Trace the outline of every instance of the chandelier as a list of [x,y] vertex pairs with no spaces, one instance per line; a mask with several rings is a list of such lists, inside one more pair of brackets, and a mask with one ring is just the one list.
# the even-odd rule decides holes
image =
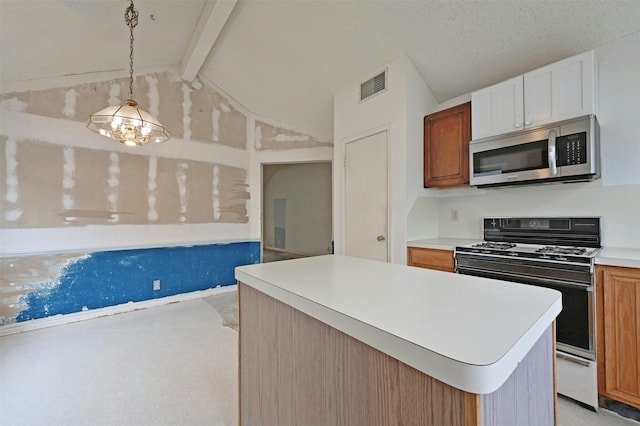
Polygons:
[[122,105],[113,105],[97,112],[90,116],[87,126],[90,130],[129,146],[141,146],[150,142],[159,143],[168,140],[171,136],[168,130],[155,118],[147,112],[138,108],[138,103],[134,100],[133,83],[133,72],[134,60],[133,51],[134,41],[133,30],[138,22],[138,12],[134,7],[133,0],[125,11],[125,21],[130,30],[129,97]]

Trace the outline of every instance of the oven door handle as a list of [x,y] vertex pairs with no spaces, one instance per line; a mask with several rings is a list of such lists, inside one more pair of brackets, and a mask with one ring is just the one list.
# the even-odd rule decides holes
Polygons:
[[[581,290],[593,292],[594,288],[593,285],[588,285],[556,280],[549,278],[542,278],[514,273],[503,273],[495,271],[488,271],[481,269],[466,267],[459,267],[457,272],[467,275],[477,275],[473,273],[480,273],[479,276],[499,279],[503,279],[509,281],[513,281],[513,278],[520,278],[532,283],[551,284],[558,287],[563,288]],[[466,270],[470,273],[465,273]]]
[[588,367],[592,364],[589,361],[566,354],[560,352],[556,352],[556,358],[570,362],[584,367]]

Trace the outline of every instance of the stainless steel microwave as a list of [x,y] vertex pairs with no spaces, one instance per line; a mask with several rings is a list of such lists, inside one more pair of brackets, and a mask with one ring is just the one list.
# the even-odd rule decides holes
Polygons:
[[479,187],[488,187],[563,182],[589,181],[600,177],[599,125],[595,114],[511,133],[469,141],[470,184]]

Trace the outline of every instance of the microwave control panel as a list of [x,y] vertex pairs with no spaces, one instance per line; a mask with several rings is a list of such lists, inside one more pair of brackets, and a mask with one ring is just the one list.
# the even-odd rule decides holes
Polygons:
[[586,132],[584,132],[563,136],[561,136],[556,139],[557,158],[557,166],[564,166],[581,164],[585,164],[587,161],[587,149]]

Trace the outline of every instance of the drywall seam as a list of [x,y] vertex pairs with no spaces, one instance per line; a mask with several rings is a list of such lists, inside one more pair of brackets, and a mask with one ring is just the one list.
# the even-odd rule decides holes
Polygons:
[[65,92],[65,103],[63,111],[62,111],[64,116],[72,120],[75,115],[76,106],[76,102],[78,95],[77,91],[74,89],[70,89]]
[[220,117],[221,111],[214,107],[212,112],[212,116],[213,130],[212,138],[214,142],[218,142],[219,140],[220,121]]
[[[109,208],[111,212],[118,212],[118,198],[119,176],[120,172],[119,161],[119,154],[113,151],[109,156],[110,160],[109,169],[109,176],[107,181],[108,187],[108,193],[107,197]],[[119,214],[114,214],[112,219],[110,219],[110,223],[117,223],[119,220]]]
[[156,180],[157,174],[157,156],[150,156],[149,159],[148,186],[147,198],[148,202],[148,207],[147,218],[150,222],[154,222],[158,220],[157,203],[157,198],[156,194],[157,184]]
[[110,85],[109,96],[109,102],[108,100],[109,105],[117,105],[121,104],[120,93],[121,89],[121,85],[117,83],[113,83]]
[[183,223],[187,221],[187,182],[186,171],[190,166],[185,162],[181,162],[177,164],[176,177],[178,188],[180,207],[180,214],[179,221]]
[[148,74],[144,77],[149,86],[148,94],[149,104],[149,112],[152,116],[157,117],[159,116],[159,103],[160,97],[158,87],[158,80],[152,75]]
[[191,141],[191,111],[192,103],[190,97],[191,89],[185,84],[182,85],[183,101],[183,138],[187,141]]
[[74,205],[73,190],[75,186],[75,164],[74,149],[66,146],[63,150],[63,171],[62,194],[62,206],[64,210],[70,210],[74,209]]
[[213,203],[212,207],[213,209],[213,216],[214,220],[218,221],[221,215],[220,211],[219,188],[219,175],[220,171],[218,166],[214,166],[213,169],[213,199],[212,197]]
[[5,146],[6,186],[5,199],[11,206],[5,213],[5,219],[9,221],[17,221],[22,216],[23,212],[18,206],[19,198],[19,182],[17,172],[17,168],[18,164],[17,159],[17,141],[13,138],[8,138]]

